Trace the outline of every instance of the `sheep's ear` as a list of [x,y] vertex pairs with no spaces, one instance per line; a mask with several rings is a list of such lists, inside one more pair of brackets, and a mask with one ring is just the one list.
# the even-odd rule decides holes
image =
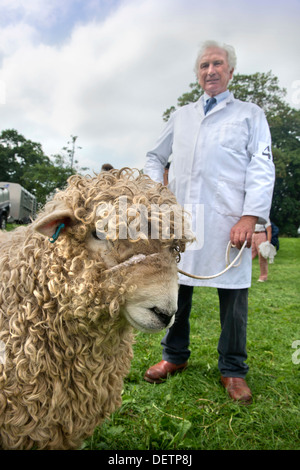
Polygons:
[[33,224],[33,228],[40,233],[46,237],[51,238],[56,234],[58,228],[64,223],[64,227],[61,227],[60,233],[64,231],[71,225],[74,223],[74,216],[71,210],[67,208],[58,208],[52,212],[39,219]]

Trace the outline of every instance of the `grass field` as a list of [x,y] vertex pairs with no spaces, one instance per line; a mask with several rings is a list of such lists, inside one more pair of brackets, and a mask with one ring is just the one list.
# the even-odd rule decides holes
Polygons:
[[161,360],[160,340],[163,334],[155,335],[137,334],[131,371],[125,381],[122,407],[84,444],[83,449],[137,450],[300,450],[300,318],[299,314],[300,240],[283,238],[280,242],[280,248],[273,264],[269,266],[269,280],[265,283],[258,283],[259,270],[257,258],[253,264],[253,282],[249,294],[248,347],[248,363],[251,368],[246,379],[255,397],[251,406],[241,406],[231,401],[220,384],[216,349],[220,331],[217,293],[216,289],[195,288],[191,318],[191,357],[186,371],[171,378],[163,384],[153,385],[143,381],[143,374],[148,367]]

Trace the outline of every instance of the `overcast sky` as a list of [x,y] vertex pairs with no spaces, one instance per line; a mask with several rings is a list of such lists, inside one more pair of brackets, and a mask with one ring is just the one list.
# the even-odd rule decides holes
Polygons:
[[30,140],[41,143],[45,153],[50,156],[60,152],[72,136],[78,136],[76,156],[80,165],[98,173],[103,163],[109,162],[116,168],[127,166],[140,168],[144,166],[146,152],[153,146],[164,125],[161,114],[172,105],[176,105],[178,96],[189,90],[189,83],[196,81],[193,69],[199,44],[206,39],[215,39],[235,46],[238,59],[236,72],[248,74],[271,71],[279,78],[280,86],[287,88],[287,102],[298,110],[300,105],[300,27],[300,0],[57,0],[0,0],[0,131],[13,128]]

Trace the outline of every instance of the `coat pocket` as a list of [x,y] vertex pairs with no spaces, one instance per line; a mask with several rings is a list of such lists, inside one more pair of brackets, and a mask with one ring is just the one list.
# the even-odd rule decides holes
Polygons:
[[219,132],[219,137],[221,146],[235,151],[239,153],[241,152],[245,152],[247,148],[248,144],[249,137],[248,132],[246,126],[242,123],[227,123],[220,127]]
[[223,178],[220,178],[218,182],[217,189],[215,197],[215,206],[216,210],[219,214],[227,216],[240,217],[242,216],[245,194],[244,186],[234,181]]

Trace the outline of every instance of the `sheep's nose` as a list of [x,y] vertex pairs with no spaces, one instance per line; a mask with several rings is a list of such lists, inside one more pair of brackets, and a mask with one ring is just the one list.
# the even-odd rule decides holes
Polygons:
[[159,319],[165,326],[169,325],[170,322],[172,318],[175,313],[175,311],[169,312],[164,311],[166,310],[162,310],[157,307],[152,307],[151,310]]

